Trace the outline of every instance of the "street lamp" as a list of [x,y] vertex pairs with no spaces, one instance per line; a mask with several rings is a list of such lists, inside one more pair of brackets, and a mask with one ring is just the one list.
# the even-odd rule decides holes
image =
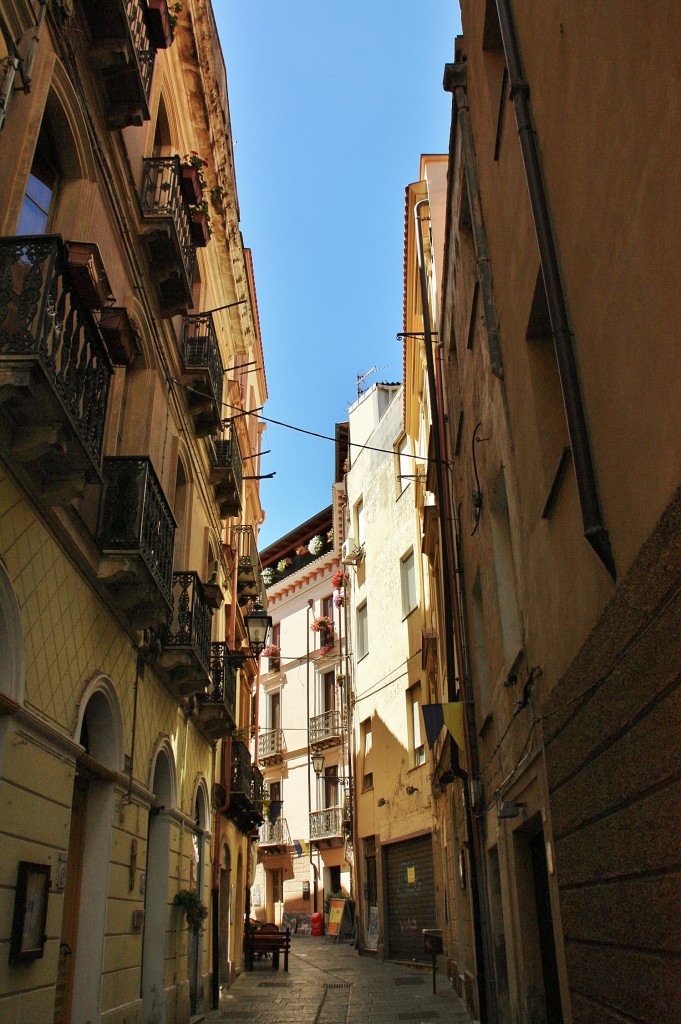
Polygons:
[[260,602],[255,602],[251,610],[245,617],[245,623],[249,641],[249,645],[253,654],[256,659],[265,647],[268,633],[272,625],[272,618],[268,614]]
[[347,777],[342,775],[335,775],[329,776],[323,775],[324,763],[324,755],[317,753],[312,756],[312,764],[317,778],[324,778],[333,781],[345,782],[349,781]]

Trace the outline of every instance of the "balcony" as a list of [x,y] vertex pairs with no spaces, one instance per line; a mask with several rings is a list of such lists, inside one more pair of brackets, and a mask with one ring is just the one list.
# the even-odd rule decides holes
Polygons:
[[[231,771],[230,778],[230,803],[226,815],[235,821],[240,830],[246,834],[263,822],[261,810],[263,794],[263,780],[260,771],[252,766],[250,753],[243,741],[233,740],[232,745]],[[260,800],[260,807],[255,801]]]
[[181,349],[183,361],[183,382],[188,385],[187,398],[196,436],[203,437],[218,433],[223,419],[222,397],[224,372],[212,315],[208,314],[185,317]]
[[342,716],[340,710],[331,710],[311,718],[309,723],[310,731],[310,745],[318,750],[337,746],[341,743],[342,735]]
[[98,576],[116,607],[124,609],[135,629],[156,628],[166,624],[171,605],[173,551],[176,522],[148,457],[110,457],[103,460],[104,486],[100,503],[97,540],[105,559],[99,566]]
[[149,100],[156,50],[151,40],[143,3],[139,0],[83,0],[83,7],[90,33],[89,60],[103,89],[107,122],[110,129],[141,125],[150,118]]
[[286,818],[278,818],[274,824],[266,820],[260,827],[260,849],[264,849],[269,854],[284,852],[291,844],[290,833]]
[[202,584],[196,572],[173,572],[172,597],[172,608],[161,636],[163,651],[157,662],[157,667],[169,676],[171,682],[184,697],[191,696],[204,691],[210,680],[211,654],[211,627],[212,611],[207,602]]
[[211,666],[212,690],[197,695],[197,708],[198,716],[210,738],[216,740],[232,734],[236,726],[236,670],[227,657],[228,652],[225,642],[214,642],[211,646]]
[[310,829],[310,843],[322,847],[329,847],[341,845],[345,842],[345,832],[344,825],[345,819],[343,807],[336,806],[309,813]]
[[108,400],[112,366],[92,312],[68,271],[68,249],[59,236],[27,236],[0,238],[0,424],[5,458],[33,498],[42,505],[66,504],[83,491],[86,482],[101,483],[102,441]]
[[234,535],[237,548],[238,565],[237,572],[237,595],[239,604],[244,604],[249,600],[261,600],[266,607],[266,594],[263,602],[264,586],[262,580],[259,556],[253,529],[250,525],[234,526]]
[[222,519],[239,516],[242,508],[242,493],[243,464],[236,431],[232,428],[229,437],[214,441],[211,447],[211,466],[210,482],[215,490],[215,498],[220,510],[220,515]]
[[164,318],[186,313],[193,303],[192,289],[196,256],[196,251],[192,239],[192,223],[191,214],[182,193],[180,159],[176,156],[144,159],[144,164],[140,198],[144,226],[141,238],[146,250],[150,273],[157,286],[160,312]]
[[278,728],[261,733],[258,746],[258,756],[259,762],[265,766],[276,764],[282,761],[285,748],[284,739],[284,734],[282,729]]

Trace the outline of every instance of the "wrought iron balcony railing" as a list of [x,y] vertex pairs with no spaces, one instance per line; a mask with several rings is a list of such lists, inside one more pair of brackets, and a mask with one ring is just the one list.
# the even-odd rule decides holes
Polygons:
[[229,659],[229,650],[225,642],[212,642],[211,647],[211,660],[210,665],[213,688],[212,692],[206,699],[223,702],[231,718],[235,721],[236,713],[237,671]]
[[144,6],[141,0],[82,0],[92,42],[89,57],[105,92],[108,127],[117,128],[141,124],[150,117],[149,100],[156,50],[150,38]]
[[98,576],[118,608],[125,610],[136,628],[164,628],[171,604],[172,568],[176,523],[148,457],[109,457],[104,460],[104,486],[100,502],[97,536],[99,546],[106,559],[100,566]]
[[310,841],[343,837],[343,824],[344,816],[342,806],[337,806],[313,812],[310,813]]
[[262,808],[264,797],[264,779],[262,773],[258,767],[255,764],[252,768],[252,778],[251,799],[253,804]]
[[342,733],[342,716],[340,710],[331,710],[314,717],[310,718],[310,745],[327,746],[340,741]]
[[[13,236],[0,239],[0,365],[4,376],[0,407],[7,422],[6,451],[11,458],[15,452],[17,464],[33,464],[27,483],[38,493],[48,477],[54,481],[77,473],[94,483],[100,480],[102,445],[111,376],[113,369],[93,314],[69,277],[66,246],[59,236]],[[63,500],[70,500],[72,493],[66,493]]]
[[282,759],[284,750],[284,733],[282,729],[278,728],[261,733],[259,738],[258,751],[259,760],[263,763],[273,763]]
[[168,316],[186,312],[193,302],[192,289],[196,257],[196,250],[192,238],[192,218],[181,188],[181,172],[179,156],[144,159],[140,199],[143,218],[155,224],[144,231],[142,239],[146,246],[150,270],[157,283],[162,314]]
[[239,796],[250,801],[252,790],[252,775],[251,756],[247,746],[241,740],[232,740],[231,763],[230,792],[232,797]]
[[251,525],[234,526],[234,535],[237,548],[238,565],[237,574],[237,592],[240,603],[244,603],[249,599],[264,599],[263,603],[266,607],[266,594],[261,572],[260,561],[253,529]]
[[287,846],[291,845],[290,830],[286,819],[279,817],[274,824],[266,820],[260,827],[260,846]]
[[173,572],[172,606],[163,640],[164,650],[163,658],[176,671],[180,666],[173,663],[172,652],[180,652],[189,657],[190,664],[183,666],[181,689],[202,690],[210,674],[211,658],[211,628],[212,610],[207,603],[202,583],[195,571]]
[[224,371],[213,320],[211,313],[185,317],[183,327],[182,354],[186,378],[192,380],[192,386],[188,393],[188,402],[194,419],[196,436],[205,436],[216,433],[220,428],[223,418],[222,400]]
[[211,482],[215,488],[215,496],[220,508],[220,514],[222,518],[239,515],[242,507],[242,496],[243,462],[236,432],[232,427],[229,437],[213,441],[211,451],[212,468],[211,473]]

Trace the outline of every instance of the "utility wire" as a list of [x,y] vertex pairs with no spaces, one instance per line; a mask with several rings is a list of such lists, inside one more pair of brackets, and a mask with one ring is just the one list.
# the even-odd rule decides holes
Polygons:
[[[299,427],[289,423],[261,415],[259,410],[250,411],[221,400],[219,404],[235,412],[237,416],[258,416],[263,422],[283,427],[302,434],[336,443],[337,439],[329,435]],[[348,446],[391,455],[396,455],[395,450],[375,447],[357,442],[347,441]],[[206,397],[205,393],[173,378],[173,383],[187,391],[197,394],[204,398]],[[451,465],[450,461],[431,458],[426,458],[428,462],[433,464],[437,462],[447,466]],[[419,455],[413,455],[402,453],[400,457],[423,461]]]

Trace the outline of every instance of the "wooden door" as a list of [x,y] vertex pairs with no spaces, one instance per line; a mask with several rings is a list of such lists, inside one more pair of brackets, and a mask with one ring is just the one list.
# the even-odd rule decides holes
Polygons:
[[71,1017],[71,1011],[78,925],[83,854],[85,831],[84,827],[87,796],[87,785],[80,777],[76,776],[73,793],[72,810],[67,858],[67,872],[64,896],[61,937],[57,971],[54,1020],[54,1024],[69,1024]]

